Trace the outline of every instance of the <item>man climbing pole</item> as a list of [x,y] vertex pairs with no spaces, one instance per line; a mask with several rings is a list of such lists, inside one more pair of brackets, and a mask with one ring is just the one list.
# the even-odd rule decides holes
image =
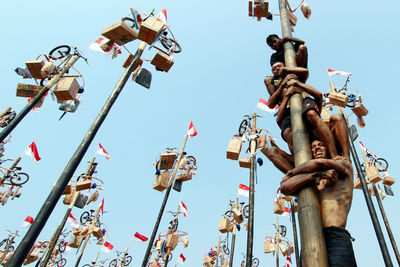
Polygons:
[[297,38],[289,37],[279,38],[279,36],[275,34],[271,34],[266,38],[266,42],[268,46],[272,49],[276,51],[271,55],[270,62],[271,66],[277,62],[284,62],[284,53],[283,44],[287,41],[291,41],[294,47],[296,54],[296,58],[297,66],[307,68],[308,58],[308,53],[307,48],[304,41]]

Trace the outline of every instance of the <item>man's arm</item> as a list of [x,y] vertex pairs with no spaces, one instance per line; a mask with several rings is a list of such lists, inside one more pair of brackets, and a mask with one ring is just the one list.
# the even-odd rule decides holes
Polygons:
[[307,80],[309,75],[309,73],[308,69],[301,67],[285,67],[285,69],[286,73],[290,73],[295,74],[299,77],[299,80],[303,81],[303,82]]
[[351,163],[350,163],[346,160],[338,160],[338,161],[330,159],[313,159],[300,165],[294,169],[288,172],[286,175],[288,177],[294,176],[299,174],[316,172],[317,171],[325,171],[331,169],[335,170],[339,175],[343,174],[347,175],[349,173],[348,169],[351,168]]
[[289,41],[294,42],[294,43],[299,45],[303,45],[306,43],[302,40],[297,38],[291,37],[283,37],[280,41],[282,46],[284,42]]
[[272,82],[272,78],[274,77],[270,76],[269,76],[264,79],[264,81],[265,85],[269,94],[270,94],[270,96],[274,94],[275,92],[275,87],[273,83]]
[[317,90],[313,87],[309,85],[296,80],[291,80],[293,81],[288,82],[288,86],[292,86],[291,85],[298,87],[303,90],[310,95],[313,96],[318,108],[321,112],[322,109],[323,99],[322,93]]

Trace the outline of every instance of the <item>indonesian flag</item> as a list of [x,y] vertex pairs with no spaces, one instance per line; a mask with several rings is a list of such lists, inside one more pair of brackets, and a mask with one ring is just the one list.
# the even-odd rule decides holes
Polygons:
[[291,261],[291,257],[289,256],[287,256],[286,259],[286,267],[290,267],[292,263]]
[[162,10],[162,11],[158,13],[157,18],[163,22],[165,25],[167,21],[167,12],[165,8],[163,9]]
[[22,227],[30,227],[34,221],[33,217],[29,216],[27,216],[21,226]]
[[183,201],[180,201],[180,208],[182,209],[184,217],[188,217],[187,208]]
[[284,211],[281,215],[281,216],[285,216],[289,218],[289,215],[291,211],[291,209],[287,207],[285,207]]
[[361,141],[359,141],[360,146],[363,151],[368,154],[372,154],[371,155],[376,158],[376,155],[374,154],[365,147]]
[[100,206],[100,211],[102,215],[104,211],[104,198],[103,198],[101,203]]
[[271,113],[272,113],[278,110],[279,108],[280,107],[276,105],[273,109],[269,108],[268,105],[267,101],[262,98],[261,97],[257,105],[257,108],[268,112]]
[[187,134],[189,137],[193,137],[197,135],[197,131],[194,126],[192,122],[193,121],[191,121]]
[[107,56],[108,57],[113,58],[117,57],[115,56],[122,53],[120,49],[117,45],[114,44],[110,50],[106,52],[100,47],[101,44],[107,41],[107,40],[103,38],[100,38],[93,43],[89,45],[89,49],[96,51],[101,52]]
[[186,259],[182,253],[181,253],[179,257],[179,260],[182,265],[186,260]]
[[239,184],[238,195],[243,195],[241,196],[249,197],[249,187],[245,185],[241,184]]
[[109,154],[99,142],[99,147],[101,148],[97,150],[96,153],[101,155],[105,156],[107,160],[111,160],[111,156]]
[[110,242],[105,242],[102,248],[101,247],[102,251],[103,251],[107,253],[110,253],[114,246],[109,243]]
[[332,75],[347,76],[351,76],[352,74],[347,72],[341,71],[330,69],[328,69],[328,74],[331,78]]
[[68,217],[67,222],[68,224],[75,228],[77,228],[81,225],[79,223],[72,214],[71,212]]
[[141,233],[136,232],[134,235],[134,237],[144,242],[148,240],[148,238],[143,235],[139,234]]
[[33,158],[34,161],[37,162],[42,159],[41,158],[41,156],[40,158],[37,147],[35,143],[36,142],[32,142],[29,146],[25,151],[25,154]]
[[378,183],[378,187],[380,195],[382,199],[383,200],[387,195],[380,187]]

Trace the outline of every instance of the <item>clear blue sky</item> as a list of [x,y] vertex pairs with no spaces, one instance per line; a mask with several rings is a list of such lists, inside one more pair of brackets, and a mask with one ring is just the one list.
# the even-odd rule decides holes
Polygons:
[[[83,49],[91,65],[80,61],[75,65],[84,76],[86,84],[81,106],[75,114],[67,114],[60,122],[58,105],[48,97],[39,114],[32,111],[12,133],[12,142],[6,145],[5,158],[14,158],[22,154],[32,141],[36,142],[42,159],[37,165],[24,155],[20,165],[32,178],[23,189],[21,198],[9,202],[1,208],[0,236],[6,236],[6,229],[16,230],[27,215],[35,217],[48,194],[115,85],[123,70],[121,66],[128,54],[124,51],[115,61],[86,48],[99,37],[102,29],[129,14],[129,8],[133,7],[142,12],[167,8],[169,24],[184,51],[175,56],[175,64],[169,73],[156,72],[152,65],[145,63],[154,75],[150,91],[129,80],[75,174],[82,173],[101,142],[112,156],[110,163],[98,155],[98,177],[104,181],[105,214],[101,220],[108,226],[107,240],[119,251],[127,246],[134,259],[133,266],[140,266],[147,243],[129,242],[136,231],[149,237],[164,194],[152,189],[154,174],[153,162],[165,147],[180,146],[192,119],[199,135],[188,141],[186,152],[198,158],[198,175],[191,181],[184,184],[183,195],[172,190],[166,210],[175,210],[181,197],[189,208],[189,218],[180,220],[180,229],[189,233],[190,245],[185,250],[180,243],[174,252],[173,265],[181,252],[187,259],[186,266],[201,266],[202,258],[211,246],[215,246],[219,233],[217,229],[220,216],[228,207],[228,200],[236,197],[238,184],[249,184],[248,170],[239,168],[238,163],[225,158],[229,138],[237,131],[242,115],[253,112],[260,97],[268,97],[262,80],[270,73],[269,58],[272,51],[266,46],[265,37],[271,33],[280,33],[280,20],[258,22],[248,17],[246,1],[114,1],[24,1],[4,2],[0,14],[3,27],[2,57],[0,68],[3,92],[0,102],[0,109],[10,105],[18,111],[25,105],[27,99],[14,97],[17,83],[30,83],[14,73],[14,69],[61,44],[70,44]],[[396,78],[399,72],[397,46],[399,42],[397,11],[400,7],[399,1],[309,1],[312,8],[311,20],[307,20],[297,11],[298,23],[294,36],[306,41],[309,51],[309,84],[323,92],[329,90],[327,68],[353,72],[350,85],[360,91],[370,112],[365,119],[367,126],[359,131],[360,140],[373,152],[389,161],[389,172],[395,178],[400,171],[398,162],[399,144],[396,140],[398,130],[397,89]],[[254,255],[261,260],[260,266],[272,266],[275,262],[274,256],[263,253],[264,236],[273,233],[276,217],[272,212],[274,194],[282,176],[264,156],[264,165],[258,168],[258,182],[256,186]],[[347,228],[356,240],[353,244],[358,266],[384,266],[383,260],[362,193],[356,190]],[[397,182],[393,187],[396,197],[386,197],[383,203],[395,236],[399,240],[400,225],[397,207],[399,190]],[[60,202],[57,206],[38,240],[49,240],[67,207]],[[265,117],[258,120],[257,126],[267,129],[277,137],[281,134],[272,115],[259,111]],[[242,230],[238,235],[235,262],[236,267],[241,261],[241,252],[245,252],[247,234]],[[81,262],[88,264],[95,256],[100,247],[91,242]],[[170,217],[165,214],[159,230],[166,230]],[[289,229],[287,236],[292,239],[289,219],[279,218]],[[278,13],[277,0],[270,3],[270,12]],[[77,256],[71,251],[67,256],[69,267]],[[154,49],[144,52],[144,58],[151,59],[155,53]],[[128,49],[135,52],[139,41],[127,44]],[[344,84],[344,78],[334,76],[334,82],[339,86]],[[395,258],[386,234],[384,235],[394,263]],[[103,253],[99,259],[115,257],[115,253],[108,255]],[[75,208],[72,213],[77,217],[83,212]],[[280,138],[277,143],[286,149],[285,143]],[[349,120],[355,124],[354,114]],[[290,1],[293,7],[298,3]]]

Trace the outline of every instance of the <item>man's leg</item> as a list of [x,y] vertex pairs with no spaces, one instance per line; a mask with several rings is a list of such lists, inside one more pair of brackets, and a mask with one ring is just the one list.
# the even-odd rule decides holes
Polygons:
[[264,154],[275,166],[277,168],[282,172],[285,174],[290,170],[294,168],[293,160],[293,156],[287,153],[278,147],[273,145],[270,149],[266,150],[266,149],[261,151],[264,153]]
[[292,155],[293,155],[293,146],[292,133],[291,128],[287,128],[283,131],[282,136],[288,145],[289,150]]
[[342,152],[344,157],[346,157],[347,160],[351,161],[350,157],[349,140],[347,133],[347,128],[344,120],[342,116],[338,114],[332,114],[330,118],[330,130],[335,138],[335,140]]
[[308,58],[308,51],[306,46],[304,45],[300,45],[297,54],[296,59],[298,67],[302,67],[307,68]]

